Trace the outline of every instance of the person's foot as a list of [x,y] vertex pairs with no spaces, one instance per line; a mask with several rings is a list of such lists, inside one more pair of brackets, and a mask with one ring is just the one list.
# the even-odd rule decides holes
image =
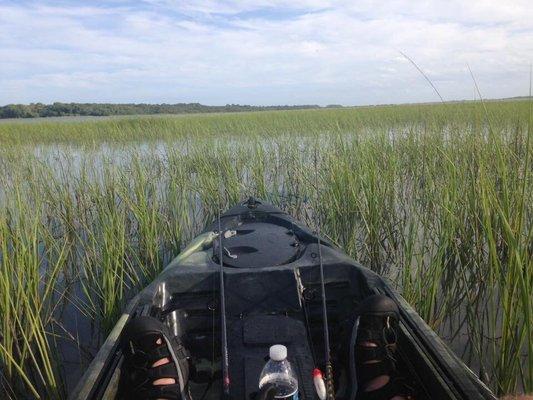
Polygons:
[[407,392],[406,388],[399,384],[396,372],[396,362],[394,355],[396,348],[396,334],[399,317],[398,307],[390,298],[380,295],[372,295],[367,298],[358,306],[357,313],[359,323],[354,351],[356,371],[358,385],[357,400],[364,400],[378,399],[383,400],[405,400],[413,398]]
[[161,399],[178,400],[188,399],[187,393],[188,367],[187,353],[183,346],[171,335],[167,327],[156,318],[144,316],[140,316],[133,319],[127,324],[121,338],[121,345],[124,361],[122,366],[119,387],[119,397],[129,400],[157,400]]
[[[391,375],[380,375],[373,379],[372,379],[363,385],[364,392],[373,392],[383,388],[391,381]],[[375,342],[362,342],[357,345],[364,347],[373,348],[378,346]],[[389,400],[406,400],[410,397],[405,397],[402,395],[395,395]],[[380,361],[375,359],[367,361],[364,365],[378,362]]]

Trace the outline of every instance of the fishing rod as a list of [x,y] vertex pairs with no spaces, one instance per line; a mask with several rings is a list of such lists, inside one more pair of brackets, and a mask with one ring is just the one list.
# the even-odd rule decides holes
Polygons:
[[226,315],[225,304],[224,270],[223,263],[223,234],[221,226],[221,222],[220,207],[218,209],[218,219],[219,247],[219,265],[220,301],[221,325],[222,368],[223,388],[223,392],[224,398],[228,399],[230,392],[229,361],[227,341]]
[[[318,252],[320,275],[321,294],[322,302],[323,331],[324,339],[324,349],[326,365],[326,400],[334,400],[335,396],[333,378],[333,372],[331,360],[328,323],[326,298],[324,273],[322,253],[321,237],[319,216],[315,209],[314,215],[316,227],[318,248]],[[320,201],[318,182],[317,153],[317,149],[315,148],[314,166],[315,170],[315,184],[317,205],[320,204],[319,199]]]

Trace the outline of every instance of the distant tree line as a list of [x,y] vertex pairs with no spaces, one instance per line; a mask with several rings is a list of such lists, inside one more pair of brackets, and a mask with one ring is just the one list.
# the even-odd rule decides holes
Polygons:
[[57,102],[52,104],[33,103],[28,105],[18,104],[12,104],[0,107],[0,119],[11,118],[59,117],[62,116],[100,116],[123,115],[154,114],[181,114],[192,113],[225,112],[257,111],[276,110],[303,109],[319,108],[319,105],[304,105],[290,106],[286,105],[278,106],[256,106],[232,104],[228,104],[224,106],[208,106],[196,103],[160,104],[121,104],[99,103],[61,103]]

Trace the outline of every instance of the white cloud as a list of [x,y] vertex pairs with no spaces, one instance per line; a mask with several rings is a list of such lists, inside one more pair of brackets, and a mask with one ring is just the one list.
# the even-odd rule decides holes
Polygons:
[[167,102],[198,101],[209,104],[232,103],[272,104],[291,103],[333,103],[356,104],[436,100],[431,89],[415,69],[398,54],[404,51],[420,65],[448,99],[468,98],[472,96],[472,83],[466,65],[470,64],[486,97],[518,96],[527,92],[529,64],[533,59],[533,8],[521,0],[509,2],[477,1],[466,3],[455,0],[418,2],[395,0],[389,2],[349,1],[187,1],[150,0],[141,4],[116,1],[103,6],[54,6],[48,3],[31,3],[32,7],[0,2],[0,103],[43,101],[134,101]]

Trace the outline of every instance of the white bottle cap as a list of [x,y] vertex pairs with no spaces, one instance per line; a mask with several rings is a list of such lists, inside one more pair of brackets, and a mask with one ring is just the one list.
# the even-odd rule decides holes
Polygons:
[[270,347],[269,352],[270,359],[274,360],[275,361],[281,361],[286,359],[287,357],[287,350],[286,346],[278,344],[279,345],[274,345]]

